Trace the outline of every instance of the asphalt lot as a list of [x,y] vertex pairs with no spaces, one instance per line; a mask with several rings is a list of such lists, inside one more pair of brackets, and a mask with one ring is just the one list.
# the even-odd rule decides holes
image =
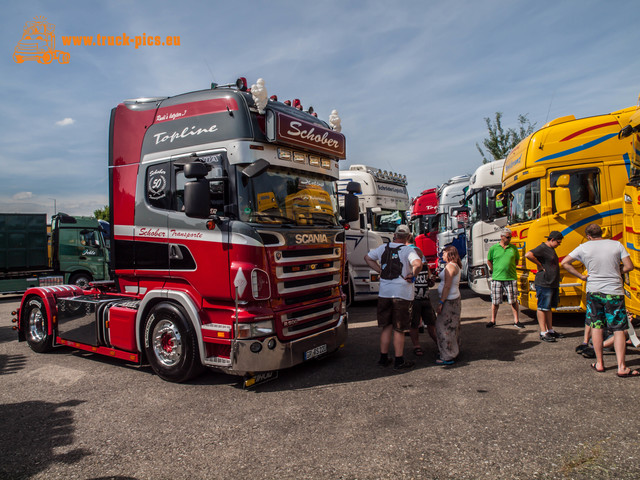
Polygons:
[[[638,431],[638,407],[640,379],[616,377],[614,355],[604,357],[609,369],[602,375],[590,369],[590,361],[573,352],[582,339],[582,315],[554,316],[555,329],[568,336],[554,344],[540,343],[533,311],[520,315],[526,330],[513,328],[509,306],[500,308],[497,328],[485,329],[491,304],[463,288],[462,333],[462,356],[454,366],[444,367],[434,365],[435,348],[423,334],[426,354],[412,371],[401,373],[377,366],[379,332],[375,323],[375,302],[350,307],[349,343],[338,354],[281,372],[278,379],[248,391],[239,388],[237,378],[209,371],[188,385],[163,382],[147,368],[133,367],[119,361],[62,348],[50,354],[34,354],[11,330],[10,315],[20,297],[0,297],[0,453],[0,478],[68,479],[184,479],[253,478],[356,479],[398,478],[433,479],[601,479],[640,479],[640,435]],[[632,368],[640,368],[640,351],[630,348],[627,361]],[[414,358],[407,342],[406,357]]]

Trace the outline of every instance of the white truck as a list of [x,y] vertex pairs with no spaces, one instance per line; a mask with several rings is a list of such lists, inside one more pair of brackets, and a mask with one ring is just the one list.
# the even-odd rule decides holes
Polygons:
[[354,301],[377,299],[379,288],[379,275],[365,263],[364,258],[369,251],[391,241],[397,225],[408,223],[406,213],[410,205],[406,186],[407,182],[406,176],[364,165],[352,165],[349,169],[340,171],[338,186],[340,193],[346,193],[346,187],[349,182],[356,182],[360,184],[362,193],[358,195],[360,216],[359,220],[349,223],[346,235],[349,281],[349,300]]
[[467,262],[466,251],[466,239],[465,224],[467,220],[466,208],[464,206],[465,195],[469,185],[470,176],[466,174],[453,177],[443,184],[438,187],[438,233],[437,238],[438,250],[441,252],[444,247],[450,245],[454,245],[458,249],[463,265],[461,278],[466,279]]
[[469,219],[469,226],[467,233],[468,285],[474,292],[480,295],[490,295],[490,284],[491,276],[488,270],[487,261],[487,254],[490,247],[500,241],[500,231],[506,224],[506,210],[501,200],[496,198],[501,191],[501,182],[504,159],[486,163],[479,167],[471,177],[466,197]]

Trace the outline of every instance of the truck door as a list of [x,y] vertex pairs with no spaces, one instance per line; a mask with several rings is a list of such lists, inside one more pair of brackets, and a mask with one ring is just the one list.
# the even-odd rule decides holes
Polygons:
[[[187,217],[183,210],[184,184],[191,179],[185,178],[181,161],[173,161],[176,207],[168,213],[168,258],[171,278],[175,280],[183,280],[188,283],[205,298],[231,298],[229,274],[230,270],[230,249],[234,247],[231,241],[230,223],[226,221],[208,223],[213,226],[212,230],[207,229],[207,220]],[[210,212],[222,216],[226,199],[226,185],[223,177],[222,156],[213,155],[197,159],[211,165],[212,169],[208,175],[210,192]]]
[[590,164],[589,168],[558,169],[550,172],[550,187],[554,188],[558,179],[561,175],[568,174],[570,178],[568,187],[571,194],[571,210],[559,213],[555,204],[555,197],[552,192],[552,205],[553,213],[558,215],[557,219],[560,223],[557,227],[550,224],[550,228],[559,230],[566,236],[572,234],[584,235],[584,230],[588,224],[593,223],[600,224],[606,237],[611,238],[612,220],[613,213],[607,200],[607,193],[603,189],[603,164]]
[[99,233],[96,229],[60,228],[59,232],[58,257],[60,264],[60,272],[86,271],[91,273],[93,279],[104,279],[105,251],[99,237]]

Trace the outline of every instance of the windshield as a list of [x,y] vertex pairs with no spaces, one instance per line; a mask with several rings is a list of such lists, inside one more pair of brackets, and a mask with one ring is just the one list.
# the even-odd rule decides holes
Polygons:
[[482,201],[481,194],[485,192],[480,191],[475,193],[467,199],[466,204],[469,209],[469,219],[471,224],[475,223],[481,219],[481,215],[480,206]]
[[488,190],[484,189],[475,193],[467,199],[467,205],[469,209],[469,215],[470,225],[478,221],[489,221],[493,218],[499,218],[506,215],[506,207],[503,203],[502,198],[496,198],[496,196],[489,192],[495,192],[495,190]]
[[411,227],[412,233],[415,237],[421,234],[428,234],[432,232],[437,230],[437,214],[432,214],[428,215],[422,215],[415,218],[411,222]]
[[398,225],[407,223],[404,213],[398,210],[388,210],[382,209],[379,211],[375,211],[368,209],[370,217],[370,223],[373,231],[394,233]]
[[540,218],[540,179],[535,179],[508,193],[508,224],[514,224],[534,220]]
[[271,167],[260,175],[250,178],[238,173],[238,200],[240,217],[241,221],[266,224],[315,225],[338,225],[338,210],[335,181],[329,177],[307,172],[294,171],[276,167]]

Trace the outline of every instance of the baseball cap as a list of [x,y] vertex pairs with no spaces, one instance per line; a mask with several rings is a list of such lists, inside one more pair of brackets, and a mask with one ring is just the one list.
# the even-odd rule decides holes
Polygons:
[[395,234],[409,234],[411,233],[409,228],[407,225],[401,224],[399,225],[398,225],[395,231]]
[[563,238],[563,236],[561,232],[557,231],[551,231],[548,236],[547,239],[550,240],[562,240]]

